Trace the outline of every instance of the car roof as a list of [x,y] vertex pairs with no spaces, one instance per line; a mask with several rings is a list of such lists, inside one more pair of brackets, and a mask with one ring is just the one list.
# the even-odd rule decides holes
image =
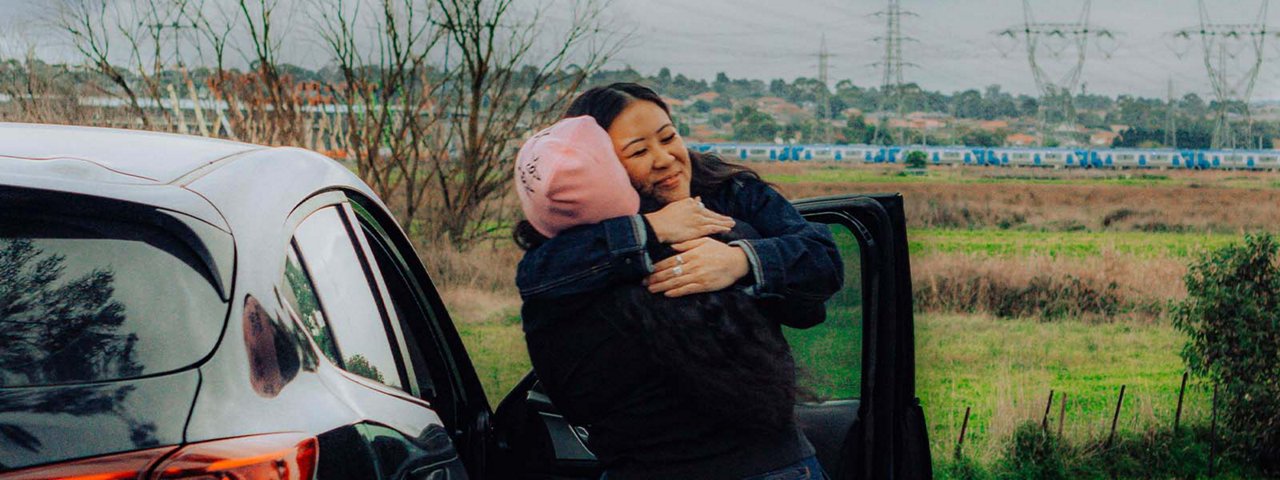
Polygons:
[[0,157],[31,160],[58,160],[89,163],[115,173],[118,181],[124,181],[126,176],[138,183],[170,183],[193,171],[227,157],[242,153],[267,148],[258,145],[192,136],[142,131],[73,126],[0,123]]

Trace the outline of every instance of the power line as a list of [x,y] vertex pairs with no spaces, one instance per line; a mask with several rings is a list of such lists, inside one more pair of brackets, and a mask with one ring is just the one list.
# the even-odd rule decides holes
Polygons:
[[[1236,148],[1236,137],[1228,116],[1230,103],[1239,102],[1243,104],[1246,128],[1245,133],[1246,141],[1252,137],[1252,116],[1249,104],[1263,63],[1265,39],[1272,33],[1266,24],[1269,0],[1262,0],[1254,23],[1216,24],[1211,22],[1204,0],[1199,0],[1199,24],[1176,31],[1171,35],[1176,42],[1198,38],[1202,48],[1204,62],[1217,104],[1212,142],[1213,148]],[[1242,57],[1248,62],[1246,70],[1233,79],[1231,73],[1233,64]],[[1246,54],[1245,49],[1252,49],[1252,56]],[[1178,50],[1172,45],[1176,54]]]
[[[1076,141],[1076,114],[1073,100],[1075,88],[1081,85],[1083,70],[1090,42],[1105,38],[1115,40],[1115,32],[1108,29],[1091,27],[1090,22],[1091,0],[1085,0],[1079,18],[1073,22],[1036,22],[1029,1],[1023,0],[1024,23],[996,32],[997,36],[1016,40],[1023,44],[1034,79],[1041,96],[1039,111],[1042,139],[1050,138],[1061,132],[1066,132],[1069,141]],[[1044,70],[1041,55],[1047,52],[1052,56],[1060,56],[1074,49],[1073,64],[1062,76],[1053,77]],[[1107,57],[1112,52],[1104,52]]]

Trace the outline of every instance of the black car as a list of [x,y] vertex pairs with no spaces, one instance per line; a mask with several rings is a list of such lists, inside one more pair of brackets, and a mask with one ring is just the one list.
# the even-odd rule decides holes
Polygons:
[[[405,234],[370,189],[341,164],[313,152],[165,134],[75,127],[0,124],[0,480],[48,478],[392,478],[396,479],[595,478],[600,471],[588,449],[590,427],[567,425],[530,374],[492,410],[456,328]],[[903,204],[899,195],[849,196],[799,201],[796,206],[813,221],[830,224],[846,257],[847,288],[829,302],[828,322],[811,330],[786,332],[806,373],[809,398],[796,407],[801,424],[833,478],[922,478],[931,475],[923,414],[914,395],[913,334]]]

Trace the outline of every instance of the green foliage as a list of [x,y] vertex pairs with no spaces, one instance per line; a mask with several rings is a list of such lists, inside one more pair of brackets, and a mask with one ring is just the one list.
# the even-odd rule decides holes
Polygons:
[[905,165],[907,168],[918,169],[923,169],[927,167],[928,163],[928,156],[924,151],[914,150],[907,153],[905,160]]
[[1061,439],[1044,431],[1037,422],[1028,421],[1019,425],[1012,436],[1004,461],[999,472],[999,478],[1020,479],[1039,479],[1046,480],[1078,478],[1069,472],[1066,459],[1070,454]]
[[1280,269],[1276,256],[1280,246],[1271,234],[1246,235],[1243,244],[1231,244],[1205,254],[1191,264],[1185,279],[1188,296],[1174,311],[1174,325],[1190,337],[1182,355],[1193,373],[1209,377],[1220,387],[1219,402],[1224,429],[1236,446],[1256,458],[1263,468],[1280,470]]
[[772,116],[751,106],[743,106],[735,113],[733,124],[734,140],[746,142],[771,142],[781,133],[781,129]]
[[356,354],[346,359],[345,364],[345,369],[349,372],[381,383],[385,383],[384,377],[377,367],[371,364],[366,357],[360,354]]

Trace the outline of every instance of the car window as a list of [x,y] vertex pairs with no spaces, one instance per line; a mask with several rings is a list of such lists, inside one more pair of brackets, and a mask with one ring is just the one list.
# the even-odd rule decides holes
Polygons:
[[300,224],[295,234],[295,241],[305,268],[315,288],[315,292],[333,335],[337,352],[341,352],[340,366],[350,372],[399,389],[404,385],[393,349],[394,339],[389,333],[365,264],[358,253],[346,221],[337,207],[327,207],[314,212]]
[[291,315],[304,327],[308,335],[326,357],[336,364],[342,365],[341,357],[323,312],[320,308],[313,284],[303,268],[295,247],[291,245],[288,250],[281,292]]
[[798,380],[802,400],[819,401],[852,399],[860,397],[862,362],[862,338],[863,326],[861,252],[857,238],[845,225],[829,224],[844,263],[844,287],[826,302],[827,316],[823,323],[807,329],[786,328],[783,332],[791,346],[798,369]]
[[5,215],[0,211],[0,388],[116,380],[177,370],[196,363],[213,349],[226,319],[228,305],[220,297],[205,268],[191,248],[169,232],[140,223],[107,220]]

